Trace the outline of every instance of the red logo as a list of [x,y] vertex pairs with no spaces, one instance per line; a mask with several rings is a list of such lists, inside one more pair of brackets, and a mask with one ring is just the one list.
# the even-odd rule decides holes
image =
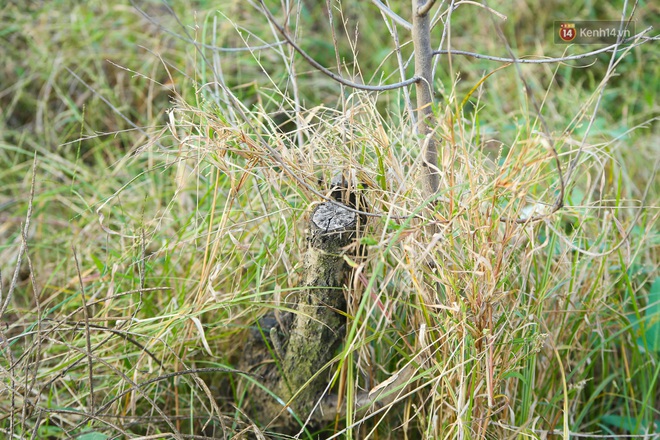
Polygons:
[[572,41],[576,37],[577,33],[575,23],[561,23],[559,31],[559,36],[563,41],[568,42]]

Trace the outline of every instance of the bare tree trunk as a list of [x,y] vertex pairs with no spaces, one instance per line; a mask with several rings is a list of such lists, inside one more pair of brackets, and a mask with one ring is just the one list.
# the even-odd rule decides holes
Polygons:
[[424,187],[427,197],[435,195],[439,187],[438,150],[438,143],[433,134],[437,122],[433,113],[433,79],[432,70],[433,50],[431,44],[431,18],[429,12],[435,0],[412,0],[413,8],[413,20],[412,25],[413,42],[415,53],[415,75],[422,79],[416,83],[417,106],[418,118],[418,131],[424,156],[422,162]]

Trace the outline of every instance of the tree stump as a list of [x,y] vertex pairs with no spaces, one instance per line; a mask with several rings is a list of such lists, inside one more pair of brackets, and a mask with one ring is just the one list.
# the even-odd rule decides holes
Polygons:
[[[274,352],[279,359],[258,372],[263,378],[263,385],[276,394],[277,398],[259,388],[254,387],[250,393],[257,421],[268,424],[277,419],[275,424],[301,428],[291,415],[291,410],[303,422],[308,419],[315,404],[327,387],[329,374],[325,372],[317,375],[318,371],[331,360],[344,335],[346,302],[343,287],[348,268],[344,260],[345,249],[355,237],[358,227],[358,215],[340,204],[327,202],[318,205],[311,214],[307,251],[305,256],[303,286],[296,296],[296,313],[282,317],[277,316],[277,311],[261,319],[261,331],[253,332],[241,362],[241,368],[255,371],[255,360],[262,364]],[[319,420],[321,414],[312,416],[312,420]],[[264,341],[263,334],[268,335],[269,341]],[[270,351],[264,342],[271,346]]]

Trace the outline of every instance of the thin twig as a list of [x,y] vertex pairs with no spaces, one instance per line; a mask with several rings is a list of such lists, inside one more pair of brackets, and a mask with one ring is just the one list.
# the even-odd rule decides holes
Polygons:
[[197,47],[217,52],[235,53],[238,52],[250,52],[271,49],[286,44],[286,41],[279,41],[272,43],[268,43],[256,46],[236,47],[223,47],[201,43],[191,38],[188,38],[168,29],[159,23],[143,10],[137,6],[135,0],[131,0],[131,4],[143,17],[160,30],[184,42],[195,45]]
[[475,6],[480,7],[491,13],[495,15],[502,20],[506,20],[507,16],[503,14],[502,14],[486,5],[475,1],[466,0],[462,0],[458,2],[456,2],[454,7],[457,8],[461,5],[464,4],[474,5]]
[[[433,52],[433,55],[441,55],[445,54],[469,56],[474,58],[505,63],[532,64],[541,64],[563,62],[585,58],[597,55],[603,53],[611,52],[620,45],[614,44],[603,48],[585,53],[556,58],[532,59],[499,57],[460,50],[438,50]],[[651,41],[660,41],[660,36],[646,37],[642,36],[652,30],[652,26],[644,30],[634,36],[627,39],[621,44],[626,44],[629,42],[634,41],[629,47],[636,47]]]
[[[385,24],[393,39],[395,47],[395,52],[399,69],[399,72],[402,80],[405,80],[405,74],[406,66],[403,60],[398,32],[398,31],[394,23],[391,24],[386,18],[388,15],[383,11],[383,19]],[[410,95],[410,92],[408,88],[403,88],[404,99],[406,107],[411,119],[412,125],[416,126],[417,121]]]
[[37,438],[36,436],[40,426],[42,422],[42,415],[43,411],[41,408],[37,413],[37,418],[35,422],[34,421],[34,425],[30,439],[33,440]]
[[404,19],[394,12],[388,7],[379,0],[371,0],[372,3],[395,22],[403,27],[407,30],[412,30],[412,24]]
[[[436,71],[438,63],[439,63],[440,57],[435,57],[443,46],[447,37],[449,40],[447,45],[450,46],[451,44],[451,19],[452,13],[455,8],[455,0],[451,0],[446,12],[447,16],[446,20],[444,22],[443,30],[440,41],[438,45],[438,51],[433,52],[434,59],[433,63],[432,74],[433,78],[435,78]],[[435,27],[438,22],[442,21],[441,6],[435,16],[439,16],[436,22],[436,17],[432,20],[431,25],[431,32]],[[452,61],[450,56],[448,59],[450,70],[450,72],[452,67],[451,65]]]
[[416,76],[407,80],[393,84],[378,86],[373,86],[361,84],[347,80],[340,75],[334,73],[320,64],[309,55],[293,41],[286,31],[277,21],[265,4],[263,0],[259,0],[266,16],[273,25],[287,41],[309,64],[320,72],[334,80],[346,86],[361,90],[374,91],[378,92],[383,91],[392,90],[411,85],[418,82],[420,78]]

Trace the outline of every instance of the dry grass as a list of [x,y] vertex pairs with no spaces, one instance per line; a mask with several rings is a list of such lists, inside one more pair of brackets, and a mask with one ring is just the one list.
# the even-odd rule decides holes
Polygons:
[[[347,341],[327,372],[336,379],[333,389],[352,407],[358,391],[382,383],[409,363],[416,372],[391,407],[367,415],[354,411],[338,425],[302,432],[308,438],[568,438],[568,433],[657,437],[660,426],[658,380],[660,293],[657,219],[660,193],[656,172],[658,152],[657,104],[646,96],[658,80],[650,64],[658,49],[638,48],[621,61],[613,79],[566,188],[564,209],[549,215],[560,189],[553,145],[565,173],[576,158],[607,62],[580,71],[564,66],[524,66],[522,71],[550,129],[545,129],[513,66],[491,75],[463,106],[463,99],[493,65],[444,56],[438,66],[441,101],[437,134],[444,140],[441,191],[436,200],[425,200],[419,182],[419,149],[401,91],[377,95],[340,89],[311,71],[285,47],[250,53],[198,52],[166,34],[131,9],[97,4],[57,15],[7,6],[2,12],[12,25],[2,59],[16,59],[3,69],[14,85],[3,86],[0,190],[2,299],[12,290],[11,304],[2,318],[0,426],[9,438],[172,438],[260,436],[262,432],[244,414],[241,381],[258,380],[234,369],[250,324],[269,309],[286,307],[287,295],[298,287],[307,216],[335,170],[350,170],[374,213],[361,239],[364,255],[349,262],[355,269],[348,293]],[[394,55],[376,69],[389,47],[367,31],[352,48],[356,19],[364,29],[376,29],[376,16],[357,6],[344,8],[345,34],[337,24],[339,50],[348,61],[356,51],[360,66],[348,63],[343,73],[384,71],[398,74]],[[490,5],[509,16],[520,54],[536,51],[544,40],[533,32],[554,18],[519,3]],[[200,25],[190,35],[208,44],[240,46],[233,23],[221,15],[179,10],[182,23]],[[222,10],[242,27],[269,41],[265,19],[233,3]],[[331,41],[326,26],[312,34],[311,25],[327,26],[327,13],[314,8],[300,19],[304,42]],[[451,44],[503,56],[485,26]],[[500,220],[547,213],[543,221],[523,225]],[[173,30],[176,24],[162,8],[146,11]],[[451,18],[456,26],[473,26],[460,7]],[[160,56],[136,54],[131,36]],[[640,23],[655,10],[653,5],[640,5]],[[31,215],[27,214],[32,175],[35,180]],[[329,45],[324,65],[336,63]],[[26,49],[29,56],[23,61],[15,55]],[[612,11],[592,11],[600,18]]]

